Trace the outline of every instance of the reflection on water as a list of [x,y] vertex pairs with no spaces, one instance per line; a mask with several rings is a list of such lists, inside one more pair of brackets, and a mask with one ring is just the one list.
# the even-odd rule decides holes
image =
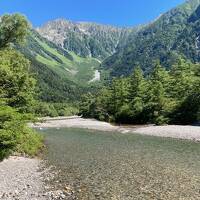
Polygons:
[[47,129],[42,131],[46,137],[46,143],[48,147],[48,152],[46,156],[50,164],[55,165],[60,171],[58,178],[61,185],[70,185],[75,189],[76,193],[77,199],[90,200],[102,199],[131,200],[135,199],[138,200],[162,199],[171,200],[185,199],[189,200],[196,199],[200,199],[200,144],[187,141],[180,141],[172,139],[165,139],[153,137],[129,134],[109,133],[77,129]]

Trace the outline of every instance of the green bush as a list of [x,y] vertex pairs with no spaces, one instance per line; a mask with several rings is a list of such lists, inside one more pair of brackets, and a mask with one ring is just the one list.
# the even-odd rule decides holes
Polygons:
[[39,134],[33,130],[27,127],[25,127],[23,131],[23,135],[22,133],[19,141],[16,147],[16,151],[19,153],[24,153],[30,156],[33,156],[37,154],[39,150],[43,147],[43,136]]
[[28,154],[29,155],[35,155],[37,152],[42,146],[42,136],[38,134],[31,129],[27,127],[27,124],[29,116],[25,115],[26,114],[21,114],[15,109],[8,106],[2,105],[0,107],[0,160],[9,155],[13,152],[24,153]]

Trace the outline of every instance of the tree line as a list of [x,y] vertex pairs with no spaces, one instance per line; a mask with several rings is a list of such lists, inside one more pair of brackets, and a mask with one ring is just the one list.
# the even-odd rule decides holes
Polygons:
[[135,68],[131,76],[124,78],[113,79],[112,83],[108,86],[103,88],[96,94],[89,93],[83,96],[80,106],[80,114],[84,117],[91,117],[105,121],[121,123],[142,124],[151,123],[159,125],[162,124],[190,124],[198,122],[200,118],[200,64],[194,64],[180,56],[173,63],[169,71],[161,66],[159,61],[155,61],[153,70],[149,74],[144,76],[143,72],[139,66]]

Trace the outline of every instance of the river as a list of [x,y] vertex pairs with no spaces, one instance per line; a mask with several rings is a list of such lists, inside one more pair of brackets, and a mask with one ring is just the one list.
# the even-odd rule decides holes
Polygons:
[[188,141],[131,134],[125,134],[110,132],[93,131],[84,129],[68,128],[57,129],[51,128],[40,130],[46,139],[47,150],[45,157],[50,165],[54,165],[59,172],[56,178],[56,181],[52,183],[56,186],[59,182],[59,186],[70,185],[75,191],[76,199],[89,200],[115,200],[135,200],[164,199],[169,200],[186,199],[200,199],[200,180],[200,147],[199,143]]

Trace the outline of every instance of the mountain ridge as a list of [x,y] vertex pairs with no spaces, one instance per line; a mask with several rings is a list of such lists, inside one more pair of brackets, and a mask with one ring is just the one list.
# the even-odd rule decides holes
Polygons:
[[155,21],[145,26],[142,30],[138,31],[137,36],[130,38],[129,43],[122,48],[117,51],[116,53],[109,57],[103,62],[102,67],[103,70],[109,70],[111,76],[119,76],[123,75],[127,76],[132,72],[135,66],[140,65],[143,70],[147,73],[152,70],[154,60],[160,60],[162,64],[166,67],[170,67],[170,63],[168,63],[170,57],[179,52],[177,49],[173,49],[174,45],[177,41],[179,36],[185,29],[188,24],[188,19],[195,11],[200,4],[200,0],[189,0],[175,8],[170,10],[161,16]]
[[48,22],[41,27],[36,29],[42,36],[55,43],[68,51],[74,51],[77,55],[85,57],[94,57],[102,60],[111,55],[117,50],[118,46],[123,46],[126,42],[127,37],[128,39],[129,34],[133,32],[137,32],[140,28],[139,27],[131,28],[125,28],[117,27],[110,25],[105,25],[92,22],[77,22],[71,21],[64,19],[57,19]]

